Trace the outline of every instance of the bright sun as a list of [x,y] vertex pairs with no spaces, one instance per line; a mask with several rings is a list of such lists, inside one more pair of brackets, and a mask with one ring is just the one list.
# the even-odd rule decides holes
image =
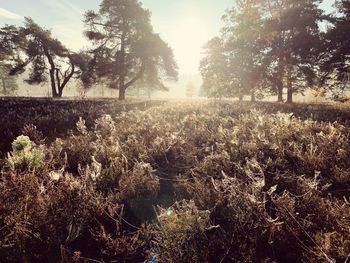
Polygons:
[[179,65],[180,72],[187,73],[194,73],[198,72],[199,62],[202,56],[201,54],[203,46],[208,39],[208,35],[207,31],[205,27],[205,22],[198,18],[193,17],[189,17],[181,20],[177,23],[173,34],[171,43],[174,50],[175,55]]

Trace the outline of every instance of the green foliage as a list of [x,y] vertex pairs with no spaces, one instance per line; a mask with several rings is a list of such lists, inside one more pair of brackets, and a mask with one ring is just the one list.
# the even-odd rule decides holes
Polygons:
[[57,39],[53,37],[50,31],[43,28],[30,18],[25,18],[25,23],[24,27],[6,26],[0,29],[0,45],[6,47],[7,51],[7,56],[3,60],[8,62],[12,67],[7,73],[13,76],[22,73],[29,68],[29,76],[26,81],[30,84],[39,84],[47,82],[49,77],[53,97],[61,97],[64,89],[72,77],[85,78],[83,73],[86,68],[86,55],[73,53],[69,50]]
[[266,48],[263,33],[263,22],[260,2],[249,0],[247,1],[238,1],[235,7],[227,11],[223,19],[225,23],[223,30],[223,36],[225,43],[225,47],[228,54],[228,61],[230,69],[233,70],[232,77],[237,80],[238,88],[238,97],[242,97],[244,95],[252,95],[252,101],[255,101],[255,96],[261,84],[264,70],[262,66],[264,54]]
[[12,144],[12,148],[14,153],[20,152],[26,149],[31,149],[32,145],[32,143],[29,138],[30,137],[24,136],[19,136]]
[[325,17],[323,11],[320,7],[321,0],[295,1],[285,0],[280,2],[278,1],[270,0],[265,2],[265,8],[267,11],[268,17],[265,22],[265,30],[264,34],[268,41],[268,51],[266,59],[270,69],[269,75],[274,83],[277,87],[277,90],[280,94],[284,88],[287,89],[287,102],[291,103],[292,99],[293,93],[301,92],[305,89],[313,86],[317,78],[319,71],[317,63],[322,41],[322,33],[320,28],[320,24]]
[[43,165],[44,157],[44,153],[42,148],[34,145],[28,136],[22,136],[17,137],[12,144],[12,150],[11,154],[9,154],[8,158],[8,162],[14,167],[20,167],[27,166],[33,168],[39,168]]
[[86,12],[85,17],[85,23],[88,28],[85,34],[94,46],[91,52],[93,56],[90,65],[90,78],[86,81],[91,82],[100,81],[101,77],[109,82],[110,87],[119,89],[119,100],[125,100],[125,90],[136,83],[141,81],[156,88],[165,89],[162,80],[162,72],[166,76],[173,79],[177,79],[177,66],[173,56],[173,50],[161,39],[159,35],[154,33],[150,20],[150,12],[142,6],[141,2],[137,0],[125,1],[127,0],[117,1],[104,0],[101,4],[98,12],[90,11]]
[[349,38],[347,33],[350,29],[350,6],[348,1],[342,0],[337,2],[336,7],[338,11],[336,15],[332,15],[328,20],[332,25],[325,35],[325,42],[323,46],[320,62],[321,69],[324,74],[322,80],[322,84],[327,85],[327,88],[331,91],[334,98],[338,100],[346,99],[346,92],[350,90],[349,79],[349,72],[350,68],[349,65],[350,43]]
[[320,6],[320,0],[297,1],[291,0],[278,1],[274,0],[263,1],[251,0],[237,1],[234,7],[228,10],[223,18],[225,24],[221,31],[220,37],[212,39],[207,46],[207,56],[202,60],[200,68],[204,80],[203,88],[209,90],[208,95],[217,93],[221,96],[242,98],[246,95],[250,95],[253,102],[259,96],[270,93],[278,95],[278,101],[283,102],[283,91],[287,90],[287,102],[292,102],[293,93],[302,92],[309,87],[320,81],[321,73],[318,63],[320,58],[323,34],[319,26],[325,17]]
[[200,65],[200,71],[203,78],[202,90],[207,97],[211,98],[230,97],[237,96],[238,91],[234,88],[237,87],[237,83],[233,77],[232,79],[230,72],[232,72],[228,67],[228,60],[227,55],[224,51],[224,44],[221,38],[215,38],[206,43],[206,57],[201,60]]

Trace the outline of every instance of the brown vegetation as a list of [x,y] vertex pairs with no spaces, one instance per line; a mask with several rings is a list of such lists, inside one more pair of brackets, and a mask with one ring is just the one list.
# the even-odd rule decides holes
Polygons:
[[350,257],[350,165],[350,139],[349,126],[345,123],[315,121],[306,115],[298,117],[298,113],[266,113],[275,105],[262,104],[255,109],[249,104],[204,104],[172,104],[141,111],[122,112],[114,117],[106,115],[96,120],[91,128],[87,127],[83,119],[79,120],[74,131],[67,136],[49,143],[35,127],[27,126],[23,135],[14,141],[10,155],[1,160],[0,190],[0,262],[144,262],[156,255],[158,262],[344,262]]

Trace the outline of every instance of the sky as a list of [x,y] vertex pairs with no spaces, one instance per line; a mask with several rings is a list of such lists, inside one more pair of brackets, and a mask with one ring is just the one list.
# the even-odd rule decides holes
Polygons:
[[[202,51],[202,47],[208,40],[216,35],[221,26],[221,17],[226,9],[232,5],[232,0],[162,0],[142,0],[143,6],[150,10],[152,14],[152,23],[155,31],[173,48],[175,56],[179,66],[180,73],[185,74],[197,74]],[[80,49],[87,43],[82,33],[84,28],[82,20],[84,12],[91,9],[97,10],[101,0],[18,0],[12,1],[4,0],[0,0],[0,26],[6,23],[13,24],[21,24],[21,18],[24,16],[32,17],[36,22],[43,26],[52,30],[53,34],[59,38],[65,45],[76,51]]]
[[[152,14],[152,23],[156,32],[173,48],[175,56],[179,66],[179,70],[181,74],[195,75],[198,73],[199,62],[202,56],[202,47],[208,40],[218,34],[221,27],[222,27],[221,18],[226,9],[233,6],[235,0],[142,0],[143,6],[150,10]],[[44,27],[52,30],[54,36],[61,40],[65,45],[75,51],[84,47],[87,43],[82,33],[84,29],[82,20],[84,12],[88,10],[97,10],[101,0],[0,0],[0,26],[7,24],[22,24],[23,17],[27,16],[32,18],[38,23]],[[330,11],[333,0],[324,0],[323,6],[326,10]]]

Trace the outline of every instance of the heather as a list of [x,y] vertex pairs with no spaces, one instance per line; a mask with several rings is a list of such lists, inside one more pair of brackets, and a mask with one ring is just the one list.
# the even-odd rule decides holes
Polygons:
[[160,262],[347,262],[350,251],[350,176],[349,127],[346,118],[347,108],[322,110],[316,106],[298,105],[293,109],[307,109],[290,111],[288,107],[276,104],[220,103],[209,102],[185,103],[166,103],[166,104],[141,111],[137,110],[103,115],[87,126],[84,116],[63,136],[47,140],[45,132],[32,125],[27,125],[18,136],[12,139],[10,152],[1,160],[0,199],[0,262],[147,262],[153,258]]

